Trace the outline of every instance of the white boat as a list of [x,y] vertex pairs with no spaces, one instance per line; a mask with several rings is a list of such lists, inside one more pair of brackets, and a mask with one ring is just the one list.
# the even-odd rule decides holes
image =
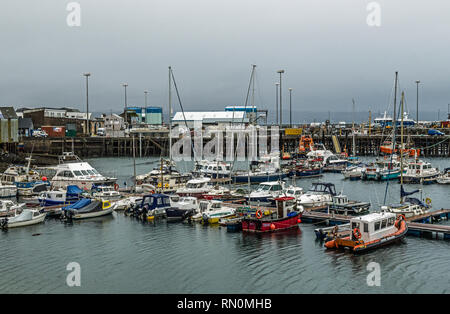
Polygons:
[[10,200],[0,200],[0,216],[5,216],[9,214],[17,211],[21,211],[24,208],[25,204],[25,203],[18,204]]
[[406,172],[403,176],[403,183],[433,183],[437,180],[430,180],[435,179],[441,174],[437,168],[433,168],[430,163],[422,160],[416,160],[413,162],[409,162],[407,169],[406,167]]
[[51,184],[44,178],[43,180],[38,172],[30,168],[30,158],[27,166],[23,166],[15,165],[9,166],[1,176],[0,181],[3,184],[10,186],[14,184],[17,189],[17,195],[24,196],[28,196],[35,195],[43,191],[47,190],[47,187]]
[[72,153],[64,153],[59,159],[59,165],[49,168],[56,171],[56,173],[51,180],[52,186],[58,188],[64,188],[69,185],[76,185],[80,188],[86,190],[91,190],[93,185],[97,186],[104,185],[114,185],[116,181],[116,178],[107,177],[102,175],[87,162],[84,162]]
[[271,182],[265,182],[261,183],[256,190],[251,192],[250,195],[246,196],[246,200],[248,204],[267,205],[274,204],[274,199],[278,197],[283,194],[284,194],[285,190],[285,183],[282,181],[275,181]]
[[230,207],[223,206],[223,202],[216,200],[201,200],[199,206],[198,213],[192,216],[192,221],[201,221],[205,223],[213,224],[218,223],[221,218],[227,217],[235,214],[235,209]]
[[304,206],[305,208],[325,206],[330,204],[332,201],[332,197],[336,195],[335,188],[334,184],[330,183],[313,182],[311,188],[305,194],[301,195],[298,201],[298,204]]
[[199,206],[199,200],[195,197],[181,197],[177,195],[174,195],[170,196],[170,206],[174,208],[187,210],[191,210],[192,209],[197,211],[197,210]]
[[232,164],[221,161],[211,161],[203,160],[196,163],[196,169],[194,170],[194,174],[197,174],[201,176],[204,176],[212,178],[221,178],[230,177],[231,173],[231,165]]
[[0,227],[6,229],[4,228],[9,228],[22,227],[37,224],[43,222],[47,213],[42,213],[38,210],[31,209],[25,208],[22,212],[11,217],[0,218]]
[[100,198],[110,200],[117,200],[121,198],[121,196],[120,192],[115,190],[113,187],[109,186],[99,186],[94,188],[93,197],[98,198]]
[[343,175],[345,179],[356,180],[361,179],[363,172],[365,172],[366,168],[366,166],[364,165],[355,165],[347,168],[341,172]]
[[[182,196],[186,196],[203,197],[203,195],[207,194],[216,188],[211,184],[211,178],[202,177],[200,178],[192,179],[187,182],[185,187],[180,188],[176,190],[176,194]],[[220,186],[219,189],[223,193],[230,192],[227,188]]]
[[2,184],[0,181],[0,198],[9,198],[16,197],[17,195],[17,186],[13,184]]
[[450,184],[450,168],[446,168],[443,172],[437,179],[437,183],[440,184]]
[[345,159],[340,158],[337,156],[331,151],[327,149],[326,148],[323,144],[317,143],[311,147],[311,151],[306,154],[307,158],[311,160],[318,160],[318,159],[322,161],[322,166],[335,167],[339,166],[343,166],[347,164],[347,160]]
[[114,210],[126,210],[130,208],[135,205],[137,200],[142,199],[141,197],[136,197],[132,196],[134,197],[129,197],[118,200],[113,202]]
[[408,217],[412,217],[428,213],[431,208],[431,199],[427,198],[424,203],[423,201],[417,198],[411,197],[406,197],[421,191],[422,190],[415,190],[411,192],[405,192],[401,184],[400,195],[400,204],[395,204],[385,205],[381,207],[381,210],[385,212],[389,212],[403,215],[408,218]]
[[304,194],[303,188],[295,186],[290,186],[286,189],[285,194],[287,196],[289,196],[294,197],[297,201],[300,197],[300,196]]

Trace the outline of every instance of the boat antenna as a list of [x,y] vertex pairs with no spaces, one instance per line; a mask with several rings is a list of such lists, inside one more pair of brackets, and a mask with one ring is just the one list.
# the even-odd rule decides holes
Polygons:
[[[404,129],[403,122],[404,98],[404,92],[402,92],[401,105],[401,143],[399,153],[400,151],[400,179],[401,189],[402,191],[403,183],[403,139],[403,135]],[[403,199],[402,194],[400,198],[400,202],[401,204],[403,203]]]

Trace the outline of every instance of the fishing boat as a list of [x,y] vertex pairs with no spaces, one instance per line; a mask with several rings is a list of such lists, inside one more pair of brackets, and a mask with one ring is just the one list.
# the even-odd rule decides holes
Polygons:
[[347,165],[347,160],[343,158],[340,158],[337,156],[331,151],[327,149],[326,149],[325,145],[320,143],[315,143],[312,147],[310,152],[306,155],[308,159],[315,160],[319,160],[322,162],[322,166],[325,167],[337,168],[341,168]]
[[30,166],[31,159],[29,157],[28,166],[13,165],[8,167],[1,176],[0,180],[2,184],[9,185],[7,186],[14,184],[17,188],[17,195],[22,196],[30,196],[35,195],[41,192],[46,190],[50,185],[46,177],[41,178],[40,174],[35,170],[31,169]]
[[336,235],[333,239],[326,242],[324,246],[328,249],[343,249],[347,248],[356,253],[360,253],[399,241],[404,238],[408,230],[408,227],[404,216],[391,213],[382,212],[378,212],[352,218],[350,221],[351,229],[351,235],[341,237]]
[[441,174],[437,168],[433,168],[430,163],[422,160],[417,159],[414,161],[409,163],[405,173],[403,175],[403,183],[407,183],[418,184],[422,183],[425,184],[436,183],[437,177]]
[[41,206],[45,207],[47,206],[64,205],[72,204],[80,200],[82,197],[83,190],[81,190],[78,186],[74,185],[69,185],[71,186],[67,186],[67,189],[60,189],[43,192],[39,195],[37,199],[40,205]]
[[47,214],[40,212],[39,210],[24,208],[20,213],[13,216],[9,217],[0,218],[0,228],[5,229],[18,227],[22,227],[37,224],[43,222]]
[[0,181],[0,198],[12,198],[17,196],[17,186],[13,184],[2,184]]
[[193,197],[179,197],[178,195],[170,196],[170,203],[171,207],[166,209],[166,216],[168,222],[175,221],[182,221],[188,218],[193,215],[197,212],[199,206],[199,202],[197,198]]
[[348,167],[340,173],[344,174],[343,175],[345,179],[354,180],[358,180],[362,178],[362,174],[366,171],[366,165],[361,164],[359,165],[355,165]]
[[332,197],[336,195],[335,186],[333,183],[313,182],[311,187],[305,194],[301,195],[298,200],[298,204],[306,208],[325,206],[329,205],[332,201]]
[[112,186],[93,186],[92,189],[92,196],[95,198],[100,198],[110,200],[117,200],[121,198],[121,196],[120,192],[115,190]]
[[221,201],[217,200],[201,200],[199,204],[198,210],[196,214],[192,216],[192,221],[199,221],[205,224],[214,224],[219,223],[220,218],[230,217],[234,215],[236,211],[234,208],[223,206],[225,204]]
[[0,200],[0,216],[6,216],[12,213],[19,211],[19,212],[24,208],[25,204],[26,203],[22,203],[18,204],[14,202],[11,200]]
[[364,202],[352,200],[349,200],[347,196],[342,194],[332,196],[332,201],[328,209],[330,213],[342,214],[347,215],[357,215],[368,212],[371,204],[368,202]]
[[311,136],[309,135],[302,135],[299,141],[299,155],[304,156],[311,151],[311,149],[313,146],[314,142]]
[[309,159],[299,160],[294,164],[294,168],[293,171],[295,172],[295,176],[299,178],[316,177],[321,175],[323,167],[321,158],[317,158],[315,159]]
[[70,152],[66,152],[61,156],[59,156],[59,164],[54,167],[50,167],[46,170],[53,170],[55,173],[51,180],[53,188],[65,188],[69,185],[75,185],[84,190],[91,190],[93,185],[96,186],[104,185],[102,186],[115,185],[117,178],[107,177],[101,174],[87,162],[82,161],[79,157]]
[[90,199],[84,198],[68,206],[62,207],[63,218],[69,221],[73,219],[77,220],[97,217],[108,215],[112,213],[114,209],[114,206],[112,206],[110,201],[106,200],[96,199]]
[[265,182],[261,183],[256,190],[251,192],[250,194],[245,197],[247,204],[262,205],[269,205],[274,204],[274,199],[282,195],[285,191],[285,182],[281,181],[275,181],[271,182]]
[[440,176],[436,180],[438,184],[450,184],[450,168],[446,168]]
[[375,163],[370,164],[362,170],[362,174],[361,178],[364,180],[369,180],[382,181],[396,179],[400,176],[401,171],[400,164],[397,160],[388,158],[380,160],[376,159]]
[[274,232],[294,228],[298,228],[298,223],[300,223],[302,212],[297,211],[297,203],[294,197],[288,196],[283,196],[275,199],[277,210],[266,216],[263,215],[262,210],[258,210],[255,217],[244,217],[242,220],[242,232],[253,232],[257,233]]

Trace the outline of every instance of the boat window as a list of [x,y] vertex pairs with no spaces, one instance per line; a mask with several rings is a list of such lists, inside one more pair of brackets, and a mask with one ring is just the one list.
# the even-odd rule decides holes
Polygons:
[[381,224],[381,228],[384,229],[382,228],[386,228],[387,224],[387,219],[384,219]]
[[359,223],[355,222],[352,222],[352,229],[359,228]]
[[375,231],[380,230],[380,228],[381,222],[379,221],[377,222],[375,222],[374,225],[374,229]]
[[170,205],[170,203],[169,198],[164,198],[163,201],[164,205]]
[[394,225],[395,219],[394,217],[390,218],[388,220],[388,226],[390,226]]
[[364,231],[362,232],[369,232],[368,223],[364,223]]
[[288,190],[287,193],[290,194],[294,194],[296,193],[292,190]]
[[64,177],[73,177],[73,175],[71,171],[64,171],[63,176]]
[[80,171],[75,170],[75,171],[72,172],[76,175],[74,176],[81,176],[82,175]]
[[273,185],[275,186],[272,186],[272,191],[280,191],[282,189],[281,186],[277,185]]
[[211,208],[220,209],[221,207],[221,203],[213,203],[211,207]]
[[160,205],[163,203],[162,198],[157,198],[157,204]]
[[81,170],[82,174],[85,176],[89,175],[88,174],[87,171],[83,170]]

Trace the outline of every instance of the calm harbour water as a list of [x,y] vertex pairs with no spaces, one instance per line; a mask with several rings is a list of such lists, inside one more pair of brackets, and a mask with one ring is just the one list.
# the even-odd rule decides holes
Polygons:
[[[228,233],[225,228],[204,226],[197,224],[142,223],[115,212],[112,216],[65,224],[57,220],[46,220],[43,224],[0,232],[0,293],[450,293],[450,241],[424,239],[415,237],[407,237],[403,243],[393,245],[358,256],[345,252],[324,250],[323,244],[315,240],[313,224],[301,224],[298,230],[261,236],[250,234]],[[320,180],[335,183],[337,191],[343,190],[351,199],[370,201],[375,209],[382,203],[386,184],[356,181],[344,181],[341,174],[327,174]],[[130,184],[133,171],[132,158],[104,158],[87,160],[99,171],[117,176],[120,186],[125,180]],[[448,208],[450,186],[431,185],[423,187],[425,197],[432,197],[434,209]],[[72,261],[81,265],[81,287],[70,287],[66,286],[67,266]],[[369,287],[365,281],[370,272],[366,266],[371,262],[378,262],[381,268],[381,287]],[[137,159],[137,174],[147,172],[157,164],[146,159]],[[398,202],[399,183],[390,182],[387,202]],[[442,169],[450,166],[450,159],[430,159],[432,164]],[[307,190],[314,179],[302,179],[295,183]],[[405,189],[412,190],[419,186],[409,185]]]

